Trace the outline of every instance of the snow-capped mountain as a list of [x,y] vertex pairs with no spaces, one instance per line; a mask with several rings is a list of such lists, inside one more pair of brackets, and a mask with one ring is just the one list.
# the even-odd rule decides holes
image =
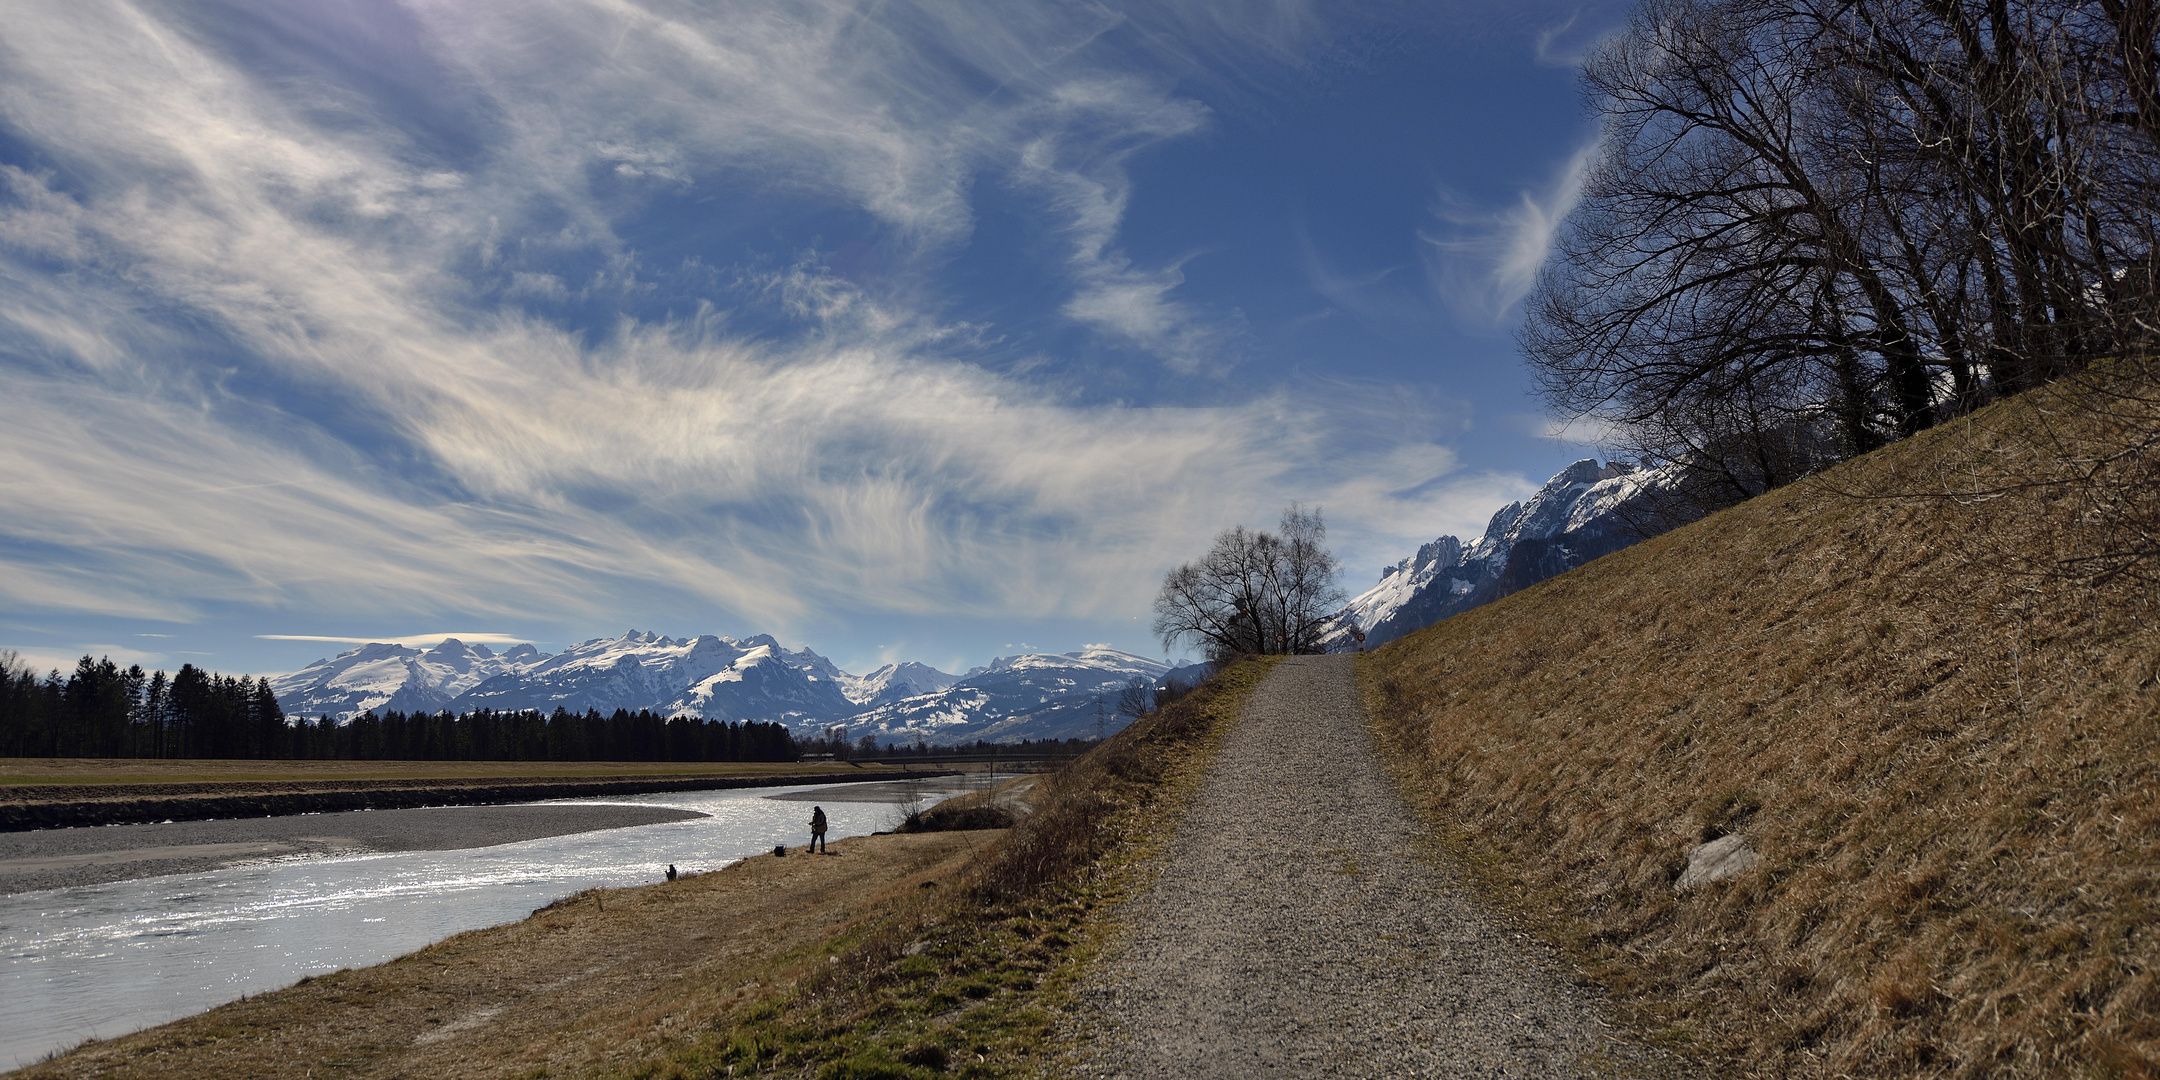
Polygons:
[[910,661],[884,665],[864,676],[847,676],[846,692],[850,700],[865,706],[874,706],[946,689],[961,678],[918,663]]
[[550,655],[524,644],[500,654],[450,639],[430,650],[387,644],[368,644],[271,680],[288,715],[350,717],[369,711],[571,710],[640,710],[725,720],[782,722],[801,735],[846,725],[854,736],[877,734],[882,740],[937,743],[1094,735],[1097,695],[1104,696],[1112,731],[1126,722],[1115,714],[1117,695],[1133,677],[1154,682],[1169,670],[1161,662],[1097,647],[1070,654],[1007,656],[959,677],[915,662],[888,664],[862,677],[847,673],[813,650],[790,651],[765,634],[740,640],[710,635],[679,639],[633,630],[618,638],[594,638]]
[[[1377,585],[1350,601],[1340,615],[1365,633],[1368,648],[1399,637],[1458,612],[1487,603],[1647,537],[1656,531],[1647,504],[1672,483],[1666,470],[1639,470],[1618,462],[1602,466],[1594,459],[1583,459],[1562,470],[1527,501],[1513,503],[1495,513],[1482,537],[1466,545],[1453,536],[1441,536],[1383,572]],[[1336,635],[1333,647],[1349,647],[1348,634]]]
[[594,639],[576,644],[524,670],[487,680],[451,703],[454,712],[472,709],[603,711],[648,709],[664,715],[694,715],[713,719],[778,721],[790,724],[811,724],[854,711],[842,690],[836,667],[813,652],[792,653],[764,634],[741,640],[709,635],[680,639],[632,631],[617,639]]
[[1001,658],[973,670],[942,689],[881,704],[848,720],[850,735],[874,734],[882,741],[944,743],[1040,738],[1093,737],[1097,732],[1098,698],[1106,732],[1120,729],[1128,719],[1117,714],[1119,693],[1135,678],[1153,685],[1172,669],[1162,662],[1106,648],[1093,647],[1068,654],[1033,654]]
[[767,635],[738,640],[708,635],[680,640],[633,630],[616,639],[591,639],[550,655],[524,644],[500,654],[450,639],[427,651],[391,644],[368,644],[271,680],[288,715],[350,717],[368,711],[555,710],[611,712],[619,708],[733,720],[756,719],[808,724],[844,717],[858,710],[845,691],[855,680],[812,651],[789,652]]
[[469,690],[494,677],[524,670],[546,657],[527,643],[497,655],[484,644],[468,646],[450,637],[428,651],[395,644],[367,644],[308,666],[300,671],[272,678],[273,687],[288,715],[348,717],[369,711],[439,711]]

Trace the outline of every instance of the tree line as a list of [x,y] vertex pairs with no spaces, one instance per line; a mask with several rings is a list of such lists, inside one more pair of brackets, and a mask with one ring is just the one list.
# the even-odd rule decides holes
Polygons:
[[599,713],[476,710],[468,713],[369,713],[342,723],[324,718],[288,720],[267,678],[229,677],[184,664],[172,677],[85,656],[65,679],[56,671],[41,678],[14,653],[0,653],[0,757],[215,758],[358,760],[695,761],[794,761],[801,751],[781,723],[716,721],[619,710],[605,717]]
[[2121,357],[2150,358],[2160,325],[2155,316],[2160,195],[2160,0],[1647,0],[1583,68],[1584,87],[1603,120],[1600,146],[1528,304],[1520,341],[1547,400],[1564,416],[1601,420],[1621,451],[1676,469],[1707,509],[1739,500],[2007,396]]
[[476,710],[465,714],[390,711],[379,716],[371,711],[342,724],[325,717],[311,723],[303,717],[292,726],[291,758],[355,760],[625,761],[656,762],[795,761],[802,754],[785,725],[759,721],[733,722],[618,709],[605,717],[593,708],[579,714],[559,707],[553,712]]
[[122,670],[112,660],[83,657],[65,680],[55,671],[41,679],[15,653],[0,653],[0,757],[265,758],[290,756],[290,728],[267,679],[222,676],[185,664],[170,678],[162,671],[146,674],[138,664]]

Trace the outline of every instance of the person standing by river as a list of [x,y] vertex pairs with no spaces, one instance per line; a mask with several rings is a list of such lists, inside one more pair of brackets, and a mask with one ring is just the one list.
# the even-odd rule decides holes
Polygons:
[[826,815],[820,806],[814,806],[810,824],[811,834],[810,853],[816,853],[825,849],[825,835],[827,831],[828,824]]

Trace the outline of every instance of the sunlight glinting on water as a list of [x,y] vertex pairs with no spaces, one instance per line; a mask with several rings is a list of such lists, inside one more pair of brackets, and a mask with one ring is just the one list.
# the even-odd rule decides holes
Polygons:
[[[291,984],[301,977],[386,961],[453,934],[523,918],[535,909],[586,889],[655,883],[670,862],[686,873],[707,872],[781,844],[805,843],[811,803],[773,799],[776,794],[824,789],[811,787],[660,794],[570,801],[676,807],[709,814],[707,818],[573,834],[484,848],[276,860],[222,870],[0,896],[0,1067],[19,1066],[92,1037],[113,1037]],[[835,801],[824,802],[834,839],[892,828],[902,815],[894,804]],[[922,797],[935,801],[958,787],[924,787]]]

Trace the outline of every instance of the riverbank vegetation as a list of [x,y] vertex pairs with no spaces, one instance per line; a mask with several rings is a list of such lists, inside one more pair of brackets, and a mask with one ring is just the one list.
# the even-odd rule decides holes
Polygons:
[[[2160,413],[2129,379],[2040,388],[1391,643],[1364,660],[1373,713],[1415,800],[1491,890],[1571,953],[1646,1025],[1732,1076],[2160,1076],[2160,769],[2160,603],[2151,586],[2160,493],[2150,481]],[[1736,834],[1760,862],[1730,879],[1677,889],[1698,845]]]

